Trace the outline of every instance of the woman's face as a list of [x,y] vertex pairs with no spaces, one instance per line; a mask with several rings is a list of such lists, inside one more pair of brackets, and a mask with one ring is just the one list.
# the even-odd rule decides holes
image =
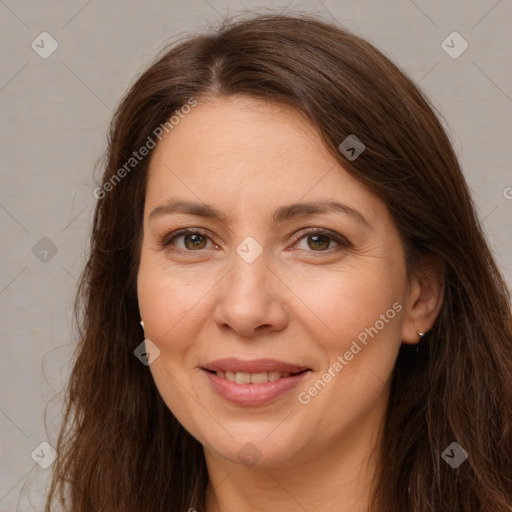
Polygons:
[[244,97],[201,102],[158,144],[151,161],[146,194],[143,241],[138,279],[138,299],[146,336],[160,351],[149,367],[163,400],[186,429],[203,444],[207,457],[218,457],[242,464],[278,467],[348,448],[355,450],[381,427],[389,392],[390,377],[401,342],[415,343],[415,325],[410,315],[411,293],[407,287],[403,246],[385,205],[350,175],[330,155],[312,126],[291,108]]

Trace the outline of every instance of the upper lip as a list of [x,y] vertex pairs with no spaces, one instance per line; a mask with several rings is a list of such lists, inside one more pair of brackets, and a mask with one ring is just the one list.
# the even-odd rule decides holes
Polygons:
[[243,360],[235,358],[224,358],[208,363],[202,367],[205,369],[212,371],[226,371],[252,373],[276,371],[282,372],[297,373],[310,369],[307,367],[272,359],[261,359]]

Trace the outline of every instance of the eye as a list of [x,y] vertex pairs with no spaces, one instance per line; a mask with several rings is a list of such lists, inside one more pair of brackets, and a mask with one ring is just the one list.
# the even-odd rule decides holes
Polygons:
[[[350,244],[346,238],[332,231],[319,228],[304,233],[303,231],[301,236],[299,235],[297,239],[299,241],[295,245],[301,250],[317,252],[330,252],[331,249],[345,248],[350,247]],[[332,247],[334,241],[335,246]]]
[[[214,245],[211,241],[206,232],[195,229],[184,229],[177,232],[173,233],[171,237],[163,241],[162,246],[165,247],[172,245],[180,249],[191,252],[198,251],[207,248],[207,244],[209,240]],[[177,241],[181,239],[181,243]]]
[[[305,232],[303,231],[296,236],[296,241],[294,246],[303,251],[320,253],[343,248],[347,248],[351,246],[350,242],[344,237],[335,232],[320,228],[316,228]],[[183,229],[173,233],[162,242],[162,247],[167,247],[172,246],[178,250],[186,252],[200,252],[201,250],[218,246],[213,243],[207,232],[197,229]]]

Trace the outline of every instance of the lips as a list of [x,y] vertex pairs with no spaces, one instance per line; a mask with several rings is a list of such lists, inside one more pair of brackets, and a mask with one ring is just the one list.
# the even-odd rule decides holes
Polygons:
[[215,361],[206,365],[202,368],[212,387],[219,395],[229,402],[239,405],[261,405],[273,400],[288,391],[294,388],[310,368],[285,362],[269,359],[262,359],[247,361],[232,358]]
[[299,373],[310,368],[272,359],[239,360],[235,358],[226,358],[206,364],[203,368],[212,372],[221,371],[225,372],[230,371],[236,373],[257,373],[264,372]]

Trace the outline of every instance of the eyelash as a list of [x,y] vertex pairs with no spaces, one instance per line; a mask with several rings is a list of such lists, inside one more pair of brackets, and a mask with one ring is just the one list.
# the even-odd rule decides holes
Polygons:
[[[312,250],[306,252],[325,254],[329,254],[341,248],[349,248],[353,245],[344,237],[335,232],[322,228],[315,228],[307,231],[300,232],[294,239],[294,245],[304,238],[310,235],[316,234],[328,237],[338,244],[338,246],[330,249],[316,251]],[[210,238],[207,232],[198,228],[186,228],[172,233],[169,236],[165,237],[161,244],[163,249],[164,248],[170,249],[172,247],[171,242],[177,238],[191,234],[198,234],[207,238],[214,243]],[[204,249],[200,249],[196,251],[185,249],[172,248],[175,250],[186,253],[199,253],[204,251]]]

